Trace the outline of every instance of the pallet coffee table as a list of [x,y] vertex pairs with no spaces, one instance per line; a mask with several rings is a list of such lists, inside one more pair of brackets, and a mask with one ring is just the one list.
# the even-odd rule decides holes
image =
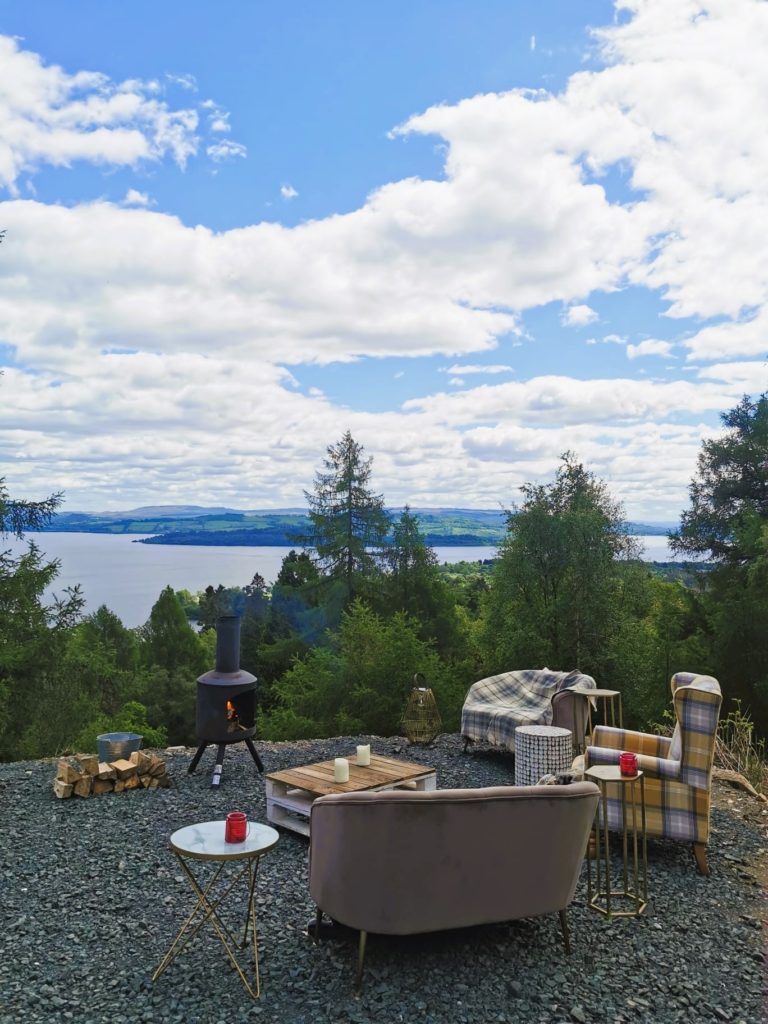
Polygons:
[[310,812],[314,800],[323,795],[364,791],[372,792],[399,789],[430,791],[436,789],[436,770],[422,765],[371,754],[370,765],[365,767],[356,765],[354,754],[349,757],[349,782],[337,784],[334,780],[334,759],[267,774],[266,785],[267,818],[270,823],[310,836]]

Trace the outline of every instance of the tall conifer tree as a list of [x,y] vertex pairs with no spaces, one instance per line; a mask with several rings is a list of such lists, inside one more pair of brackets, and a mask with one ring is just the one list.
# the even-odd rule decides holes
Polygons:
[[304,492],[309,505],[310,532],[301,538],[303,543],[315,549],[317,564],[328,579],[337,584],[341,591],[344,606],[365,589],[365,584],[377,571],[380,553],[389,525],[383,498],[372,491],[370,485],[372,457],[364,458],[364,447],[355,441],[347,430],[340,441],[328,447],[323,469],[316,474],[314,492]]

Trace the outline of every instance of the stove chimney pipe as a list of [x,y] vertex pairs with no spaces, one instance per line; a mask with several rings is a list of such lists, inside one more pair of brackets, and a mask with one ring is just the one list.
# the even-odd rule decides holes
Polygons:
[[233,615],[218,617],[216,624],[217,641],[216,646],[216,672],[224,674],[237,673],[240,667],[240,629],[241,621],[239,616]]

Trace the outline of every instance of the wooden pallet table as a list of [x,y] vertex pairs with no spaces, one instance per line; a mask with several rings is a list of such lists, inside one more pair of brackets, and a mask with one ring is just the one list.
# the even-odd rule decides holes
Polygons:
[[267,774],[266,787],[267,819],[271,823],[307,836],[310,834],[310,812],[314,800],[323,795],[364,791],[374,792],[401,789],[430,791],[436,789],[436,771],[426,766],[372,754],[369,767],[355,764],[355,754],[349,756],[349,781],[345,783],[334,782],[334,759]]

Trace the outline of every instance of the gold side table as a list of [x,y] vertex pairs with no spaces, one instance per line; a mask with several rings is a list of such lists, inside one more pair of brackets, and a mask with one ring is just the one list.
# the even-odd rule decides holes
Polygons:
[[[597,783],[602,794],[594,824],[596,884],[592,884],[592,860],[588,858],[588,904],[590,908],[603,914],[610,920],[614,917],[639,916],[648,906],[646,812],[643,772],[639,771],[633,776],[624,776],[617,765],[596,765],[586,770],[585,777]],[[609,802],[620,800],[621,813],[622,887],[613,889],[612,884],[609,839]],[[628,820],[631,815],[631,828]]]
[[620,691],[601,688],[585,689],[573,687],[571,692],[582,694],[587,698],[588,712],[588,732],[591,744],[593,733],[592,702],[591,698],[602,701],[602,723],[614,727],[623,728],[623,715],[622,696]]
[[[171,846],[197,898],[195,905],[180,928],[176,937],[152,976],[153,983],[159,978],[206,922],[210,922],[235,970],[249,995],[255,999],[260,995],[260,984],[255,904],[254,900],[257,868],[262,855],[272,849],[278,843],[279,833],[271,827],[249,821],[248,837],[241,843],[226,843],[225,838],[225,822],[221,820],[190,825],[174,832],[170,839]],[[220,916],[218,909],[241,881],[245,884],[247,895],[245,922],[242,940],[239,944]],[[195,877],[188,862],[197,861],[218,862],[218,867],[205,886]],[[244,949],[248,943],[250,929],[254,971],[254,984],[252,985],[238,959],[236,948]],[[228,864],[233,867],[232,877],[222,877],[222,885],[214,898],[216,884]]]

